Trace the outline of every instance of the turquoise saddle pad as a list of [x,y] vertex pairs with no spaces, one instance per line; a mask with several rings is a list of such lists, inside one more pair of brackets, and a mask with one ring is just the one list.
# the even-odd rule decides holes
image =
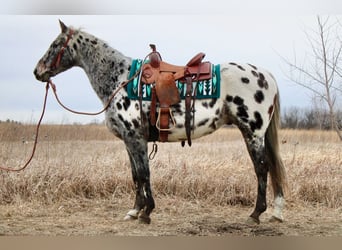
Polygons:
[[[212,77],[210,80],[198,81],[197,84],[196,95],[196,99],[205,99],[220,98],[220,65],[212,65]],[[128,98],[135,100],[139,99],[138,93],[139,91],[139,81],[138,76],[131,81],[130,81],[126,87],[128,94]],[[152,93],[151,88],[151,84],[142,84],[142,100],[147,101],[151,101],[151,95]],[[135,59],[132,64],[128,78],[129,79],[140,69],[143,63],[142,59]],[[179,91],[181,99],[185,99],[186,88],[186,84],[179,82],[181,81],[176,81],[176,85]],[[194,82],[194,88],[196,83]]]

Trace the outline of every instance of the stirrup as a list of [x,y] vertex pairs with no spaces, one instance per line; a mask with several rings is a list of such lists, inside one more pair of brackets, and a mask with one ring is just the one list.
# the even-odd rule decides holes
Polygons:
[[156,125],[155,125],[158,130],[161,131],[170,131],[176,127],[176,122],[173,115],[171,108],[169,108],[169,111],[171,119],[173,124],[171,125],[174,125],[169,128],[165,128],[165,129],[160,128],[160,122],[161,110],[159,107],[157,122],[156,120]]

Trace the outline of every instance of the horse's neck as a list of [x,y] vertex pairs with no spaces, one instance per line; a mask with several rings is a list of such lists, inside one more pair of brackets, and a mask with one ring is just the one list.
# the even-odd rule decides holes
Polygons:
[[110,47],[103,41],[89,34],[80,31],[80,34],[86,42],[80,45],[81,47],[79,53],[79,66],[83,68],[89,79],[93,88],[99,97],[104,102],[106,102],[108,98],[121,82],[126,81],[132,59],[125,56],[120,52]]

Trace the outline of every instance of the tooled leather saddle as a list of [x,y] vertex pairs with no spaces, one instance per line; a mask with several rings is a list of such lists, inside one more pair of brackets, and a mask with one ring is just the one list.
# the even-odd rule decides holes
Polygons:
[[[184,66],[173,65],[163,61],[159,53],[156,49],[156,45],[150,44],[152,51],[149,56],[149,62],[144,64],[142,68],[141,81],[144,84],[152,84],[152,93],[150,113],[150,122],[152,126],[156,126],[159,131],[159,141],[164,142],[168,141],[168,134],[176,125],[176,124],[172,111],[172,105],[178,104],[181,100],[179,91],[176,85],[176,80],[182,83],[186,84],[185,107],[185,126],[188,145],[191,146],[191,116],[194,120],[194,101],[196,97],[194,89],[197,86],[192,83],[212,78],[211,62],[201,62],[205,56],[205,54],[201,52],[196,55]],[[186,143],[182,140],[182,146]],[[172,123],[170,126],[170,120]]]

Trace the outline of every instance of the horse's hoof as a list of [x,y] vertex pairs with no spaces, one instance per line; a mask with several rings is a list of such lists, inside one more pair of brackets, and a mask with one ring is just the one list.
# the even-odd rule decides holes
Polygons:
[[138,217],[132,216],[127,214],[124,218],[125,221],[129,221],[138,219]]
[[269,222],[276,223],[282,223],[283,222],[283,218],[280,218],[273,216],[269,219]]
[[247,221],[245,222],[249,225],[259,225],[260,224],[260,220],[258,219],[256,219],[252,217],[248,217]]
[[125,221],[134,220],[138,219],[138,213],[140,212],[134,209],[133,209],[129,211],[124,218]]
[[139,223],[144,224],[150,224],[151,223],[151,219],[148,217],[144,218],[146,217],[139,217]]
[[140,212],[139,218],[139,222],[143,224],[150,224],[151,222],[151,218],[147,215],[145,214],[147,213],[142,212],[141,214]]

